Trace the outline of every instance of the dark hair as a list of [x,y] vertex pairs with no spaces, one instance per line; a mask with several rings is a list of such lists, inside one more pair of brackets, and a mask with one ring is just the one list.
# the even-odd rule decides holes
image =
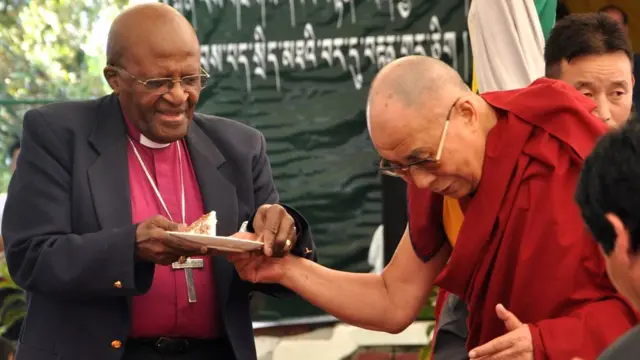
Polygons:
[[21,148],[21,143],[19,138],[17,139],[16,139],[8,149],[8,151],[6,155],[7,160],[10,161],[11,161],[12,158],[14,153]]
[[580,208],[583,219],[593,235],[606,254],[610,253],[615,245],[616,235],[612,226],[604,216],[609,213],[613,213],[619,217],[630,234],[632,251],[637,252],[640,248],[640,122],[636,119],[631,119],[623,127],[611,131],[599,140],[591,153],[585,160],[576,191],[575,199]]
[[560,65],[563,60],[570,62],[575,58],[584,56],[605,54],[623,51],[633,64],[633,54],[629,40],[619,23],[606,14],[600,13],[586,13],[584,14],[571,14],[556,23],[550,34],[545,47],[545,76],[556,79],[560,77]]
[[628,23],[628,15],[624,10],[617,6],[612,4],[610,4],[603,7],[597,12],[601,13],[605,13],[612,10],[617,12],[620,13],[623,19],[623,22],[626,26]]

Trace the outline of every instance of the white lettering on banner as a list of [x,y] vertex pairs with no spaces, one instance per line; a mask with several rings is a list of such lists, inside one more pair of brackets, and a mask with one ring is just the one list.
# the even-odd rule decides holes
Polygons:
[[[230,2],[234,6],[238,30],[242,28],[241,7],[251,7],[255,2],[260,8],[260,23],[254,26],[252,42],[222,43],[201,44],[201,63],[204,69],[213,74],[227,71],[240,72],[244,77],[247,92],[251,93],[254,80],[260,79],[264,81],[272,78],[276,91],[281,92],[283,84],[281,73],[287,71],[312,71],[316,69],[334,68],[350,74],[355,89],[360,90],[363,86],[363,77],[361,69],[371,63],[378,69],[399,57],[410,55],[423,55],[441,59],[447,59],[452,67],[460,72],[466,82],[470,82],[471,66],[468,32],[444,31],[437,16],[431,16],[428,20],[428,32],[422,33],[386,34],[380,35],[322,38],[317,38],[312,23],[305,23],[300,38],[287,40],[268,40],[265,31],[267,26],[266,15],[267,6],[277,6],[280,1],[288,1],[290,12],[291,26],[295,28],[297,22],[295,8],[296,3],[317,5],[320,1],[333,2],[333,8],[338,15],[336,22],[339,29],[342,25],[345,12],[350,13],[350,23],[356,23],[355,0],[201,0],[206,6],[197,7],[205,10],[211,15],[224,6],[226,1]],[[405,20],[412,12],[412,0],[366,0],[374,1],[377,8],[381,10],[386,6],[392,21],[397,17]],[[182,13],[191,13],[193,27],[197,27],[197,16],[193,15],[198,0],[164,0]],[[458,38],[461,38],[463,59],[458,61]]]

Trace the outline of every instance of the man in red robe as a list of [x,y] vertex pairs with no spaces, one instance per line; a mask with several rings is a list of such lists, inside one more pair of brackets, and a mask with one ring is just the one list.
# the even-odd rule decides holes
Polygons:
[[[597,106],[595,115],[610,127],[616,127],[626,122],[631,113],[634,81],[633,72],[633,55],[629,41],[623,29],[615,21],[604,14],[590,13],[568,15],[558,22],[553,29],[546,44],[545,53],[546,77],[562,80],[573,86],[579,91],[594,100]],[[410,228],[412,241],[419,244],[437,241],[438,229],[443,227],[448,241],[453,246],[464,216],[457,202],[452,199],[447,199],[426,189],[409,186],[408,191]],[[441,288],[438,294],[436,305],[436,326],[432,346],[432,357],[436,360],[449,360],[468,359],[465,347],[467,329],[466,320],[468,311],[465,304]]]
[[368,118],[372,140],[382,159],[380,171],[402,177],[409,183],[461,201],[466,216],[454,249],[442,242],[423,243],[418,250],[406,231],[390,263],[381,274],[357,274],[335,271],[296,257],[273,259],[259,256],[237,255],[232,258],[241,276],[253,282],[277,282],[295,291],[312,303],[345,322],[371,329],[398,333],[414,321],[435,284],[461,297],[470,306],[468,347],[473,359],[566,359],[576,355],[593,358],[638,320],[634,311],[616,291],[607,278],[602,257],[583,224],[572,197],[583,159],[607,128],[593,113],[594,103],[566,83],[542,78],[525,89],[476,95],[472,92],[453,69],[438,60],[421,56],[408,56],[394,61],[381,70],[372,84],[369,97]]

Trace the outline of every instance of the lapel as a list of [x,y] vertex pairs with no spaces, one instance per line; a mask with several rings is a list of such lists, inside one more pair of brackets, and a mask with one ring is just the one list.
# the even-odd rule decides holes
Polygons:
[[[186,138],[192,164],[196,175],[202,198],[205,212],[216,211],[217,221],[217,235],[230,235],[238,231],[238,207],[235,187],[226,178],[230,178],[229,167],[225,166],[226,160],[209,136],[207,136],[194,117],[194,119],[189,128]],[[228,297],[229,288],[232,281],[234,266],[221,256],[214,256],[213,260],[217,294],[220,306],[224,306]],[[228,176],[224,176],[225,172]]]
[[[93,198],[95,211],[102,229],[120,228],[132,225],[132,215],[127,150],[127,131],[121,111],[118,98],[113,94],[105,97],[98,110],[98,120],[94,129],[89,138],[89,142],[97,154],[97,160],[88,168],[88,175],[89,187]],[[127,302],[130,308],[132,298],[127,296]]]
[[131,199],[130,195],[126,129],[123,116],[120,109],[119,101],[115,95],[108,95],[99,107],[97,124],[89,138],[89,142],[97,153],[97,160],[88,168],[88,180],[98,220],[102,229],[126,227],[132,225]]

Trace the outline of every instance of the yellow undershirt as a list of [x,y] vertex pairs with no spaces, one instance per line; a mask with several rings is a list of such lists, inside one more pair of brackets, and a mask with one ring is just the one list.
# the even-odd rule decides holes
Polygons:
[[445,197],[443,204],[443,212],[442,216],[443,220],[443,224],[446,235],[451,245],[454,246],[461,227],[463,222],[464,216],[459,203],[456,199]]

